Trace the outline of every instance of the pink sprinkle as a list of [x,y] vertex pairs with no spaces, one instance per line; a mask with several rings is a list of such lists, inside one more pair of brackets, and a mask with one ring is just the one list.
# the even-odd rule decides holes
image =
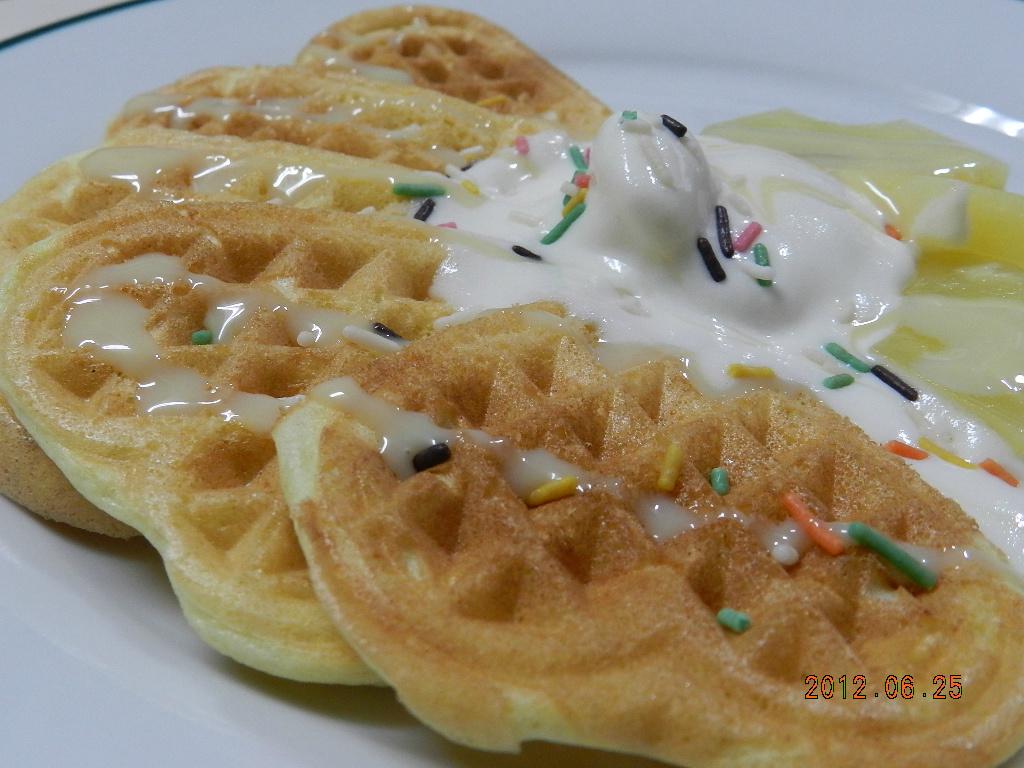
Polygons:
[[457,225],[453,220],[448,222],[441,223],[436,226],[440,227],[453,229],[457,229]]
[[584,161],[589,168],[590,162],[590,157],[591,151],[590,147],[586,147],[583,153]]
[[577,173],[573,180],[573,182],[577,187],[582,188],[588,188],[591,178],[590,174],[584,173]]
[[738,252],[746,251],[750,247],[763,231],[763,226],[754,220],[748,225],[734,242],[734,249]]
[[514,143],[516,152],[521,155],[525,155],[529,153],[530,149],[528,141],[525,136],[520,135],[515,138]]

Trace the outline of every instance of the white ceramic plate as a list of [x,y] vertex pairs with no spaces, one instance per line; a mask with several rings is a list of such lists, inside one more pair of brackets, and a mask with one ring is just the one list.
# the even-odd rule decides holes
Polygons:
[[[45,524],[0,498],[0,763],[12,766],[292,766],[620,766],[645,762],[579,749],[530,744],[521,756],[494,756],[457,747],[423,729],[384,690],[307,686],[277,681],[238,667],[209,650],[185,626],[156,556],[143,544],[112,542]],[[924,0],[835,2],[688,0],[635,0],[623,5],[521,1],[460,3],[505,25],[612,105],[671,112],[695,129],[711,121],[784,105],[829,119],[864,121],[906,117],[968,142],[1012,164],[1011,189],[1024,191],[1024,90],[1019,67],[1019,33],[1024,27],[1024,3],[1008,0],[964,0],[940,4]],[[208,65],[287,63],[315,30],[366,5],[339,0],[251,2],[247,0],[162,0],[126,8],[0,48],[1,199],[49,163],[99,142],[105,124],[126,98]]]

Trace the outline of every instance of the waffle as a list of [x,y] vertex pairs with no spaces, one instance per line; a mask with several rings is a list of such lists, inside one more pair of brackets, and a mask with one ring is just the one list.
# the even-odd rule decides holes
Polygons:
[[[1011,754],[1024,735],[1024,596],[966,514],[846,421],[809,397],[762,390],[722,401],[702,397],[687,381],[676,361],[656,361],[616,373],[600,366],[582,329],[510,310],[440,332],[353,374],[364,391],[404,409],[425,413],[439,426],[482,429],[523,449],[543,448],[587,471],[621,479],[627,488],[652,493],[669,441],[680,444],[685,460],[673,493],[676,502],[708,523],[672,538],[653,539],[623,496],[600,489],[529,508],[510,487],[497,456],[470,440],[452,443],[452,460],[400,480],[380,457],[379,435],[350,415],[311,397],[275,429],[285,492],[319,594],[345,636],[421,720],[458,742],[487,749],[513,750],[525,739],[543,739],[637,753],[689,766],[991,765]],[[927,547],[970,546],[991,556],[993,565],[946,569],[931,592],[907,585],[875,555],[857,546],[834,558],[813,547],[794,567],[784,567],[733,510],[765,525],[787,519],[778,497],[792,488],[815,500],[827,520],[865,522],[897,540]],[[866,676],[867,700],[806,700],[806,675]],[[915,676],[913,700],[874,698],[889,674]],[[963,675],[960,701],[924,699],[937,675]],[[753,626],[737,635],[715,622],[723,607],[748,613]],[[733,488],[723,498],[708,486],[708,471],[726,466]]]
[[299,67],[214,68],[196,73],[152,93],[143,94],[131,100],[108,129],[112,137],[125,128],[153,125],[184,129],[207,135],[229,134],[251,139],[284,141],[394,163],[414,169],[441,171],[451,165],[461,167],[513,142],[517,135],[533,133],[548,125],[541,120],[502,114],[431,91],[407,85],[369,81],[354,75],[321,77]]
[[558,122],[581,136],[592,136],[610,112],[606,106],[508,32],[469,12],[428,6],[400,6],[359,12],[336,23],[312,39],[296,58],[298,63],[326,73],[354,73],[378,79],[406,81],[475,103],[482,103],[502,113],[531,116],[553,113]]
[[[35,177],[0,208],[0,268],[4,268],[23,248],[120,204],[151,198],[185,201],[217,200],[285,203],[308,208],[328,208],[356,212],[370,207],[387,215],[408,216],[410,203],[397,199],[391,192],[392,179],[436,181],[433,177],[386,163],[274,141],[248,141],[232,136],[205,136],[153,126],[120,131],[107,146],[62,160]],[[0,398],[0,492],[41,516],[90,531],[120,537],[130,537],[136,532],[96,508],[79,494],[38,447]]]
[[[190,340],[219,291],[207,297],[178,278],[111,290],[118,301],[136,300],[165,366],[194,371],[209,385],[279,398],[297,397],[320,378],[360,369],[382,353],[362,344],[343,341],[332,347],[300,345],[276,305],[335,308],[383,323],[409,339],[424,333],[444,308],[425,295],[443,253],[423,225],[332,211],[305,211],[270,205],[151,203],[119,207],[28,249],[4,282],[1,323],[6,333],[0,387],[21,421],[82,494],[101,509],[145,535],[162,554],[173,585],[190,623],[212,647],[252,667],[285,677],[324,682],[366,682],[376,680],[338,636],[318,604],[279,489],[274,445],[268,432],[238,424],[244,412],[227,401],[235,420],[227,421],[213,409],[175,412],[164,416],[140,414],[137,398],[146,396],[139,379],[173,380],[171,373],[123,375],[91,347],[66,347],[62,336],[69,305],[60,287],[74,286],[100,266],[124,263],[150,251],[171,255],[194,274],[212,276],[228,283],[223,292],[258,291],[264,297],[230,342],[196,346]],[[132,346],[131,313],[121,307],[116,322],[102,322],[87,337],[110,332]]]

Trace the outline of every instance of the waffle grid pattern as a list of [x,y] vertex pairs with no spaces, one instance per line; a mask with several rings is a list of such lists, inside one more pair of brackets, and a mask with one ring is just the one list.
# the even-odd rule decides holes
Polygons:
[[[371,82],[350,74],[324,78],[298,67],[257,68],[217,68],[198,72],[158,91],[186,110],[198,100],[230,99],[255,108],[257,103],[295,106],[270,116],[235,106],[226,118],[198,110],[188,119],[175,120],[172,111],[126,111],[112,123],[107,135],[114,136],[122,129],[153,125],[181,128],[205,135],[233,135],[253,140],[276,140],[394,163],[414,169],[443,171],[445,167],[492,154],[497,148],[511,145],[517,135],[537,132],[545,123],[525,117],[508,116],[429,90],[382,82]],[[335,119],[325,114],[331,109],[352,115]],[[459,151],[472,149],[474,155],[461,155]]]
[[[897,739],[901,725],[930,732],[936,714],[910,702],[869,704],[869,716],[832,709],[823,714],[802,699],[806,673],[886,675],[894,668],[919,673],[953,659],[988,674],[969,629],[948,627],[950,613],[973,600],[979,572],[948,572],[943,590],[916,593],[868,552],[855,550],[835,559],[813,549],[791,570],[777,563],[749,528],[724,518],[662,544],[653,541],[627,503],[599,491],[529,508],[511,491],[493,454],[469,444],[453,447],[453,461],[399,483],[375,455],[377,437],[336,412],[312,430],[281,428],[277,440],[319,440],[318,488],[288,495],[318,588],[343,632],[418,716],[454,739],[501,749],[532,735],[630,749],[688,764],[729,753],[727,742],[766,742],[762,725],[783,710],[836,726],[837,745],[859,728],[885,721]],[[364,389],[410,410],[427,412],[441,426],[473,427],[510,438],[520,449],[543,448],[588,470],[623,478],[631,488],[652,492],[661,458],[670,439],[682,444],[688,459],[674,497],[680,505],[712,517],[727,506],[771,523],[786,519],[778,494],[794,486],[816,500],[827,519],[864,521],[895,537],[926,546],[976,543],[976,529],[966,516],[847,422],[809,399],[762,391],[721,402],[701,397],[672,362],[656,362],[621,373],[608,373],[577,339],[504,313],[432,336],[356,374]],[[700,685],[704,704],[741,718],[702,756],[707,716],[679,699],[679,690]],[[722,606],[743,610],[754,619],[751,631],[737,636],[717,625],[715,615]],[[711,491],[706,474],[714,465],[728,467],[734,486],[724,499]],[[636,677],[614,695],[601,686],[623,677]],[[804,750],[818,735],[794,736],[795,749]],[[1019,596],[987,594],[984,601],[1016,603]],[[624,733],[625,724],[641,722],[647,733]],[[721,699],[730,687],[745,698],[742,702]],[[284,473],[304,471],[286,461]],[[990,616],[963,621],[990,624]]]
[[[90,474],[109,478],[107,487],[89,498],[148,536],[161,550],[190,619],[215,647],[265,670],[302,679],[361,681],[373,679],[337,637],[318,606],[280,494],[273,440],[211,415],[154,417],[138,416],[134,399],[136,383],[83,351],[63,348],[61,337],[65,311],[60,295],[41,287],[71,283],[94,267],[153,251],[180,256],[187,270],[244,286],[277,292],[283,299],[338,309],[386,323],[411,339],[423,333],[445,309],[426,295],[442,253],[418,226],[348,215],[212,203],[199,206],[142,205],[107,215],[76,231],[60,275],[43,260],[42,273],[27,275],[23,296],[45,296],[26,316],[34,318],[19,341],[26,387],[34,392],[35,407],[53,418],[42,429],[57,430],[66,455],[62,467],[82,489],[94,488]],[[262,310],[226,345],[193,346],[190,333],[202,325],[207,303],[201,295],[173,282],[122,289],[151,310],[148,328],[169,363],[200,371],[212,385],[280,397],[300,395],[322,378],[349,373],[368,364],[377,354],[347,341],[331,349],[296,347],[278,314]],[[217,635],[243,635],[242,642],[269,645],[256,659]]]
[[415,84],[475,103],[482,102],[498,112],[534,116],[553,111],[561,124],[585,134],[593,134],[609,112],[604,105],[510,34],[477,16],[461,11],[423,6],[408,6],[360,12],[338,22],[317,36],[300,52],[297,62],[323,72],[359,71],[366,65],[402,70],[410,76]]

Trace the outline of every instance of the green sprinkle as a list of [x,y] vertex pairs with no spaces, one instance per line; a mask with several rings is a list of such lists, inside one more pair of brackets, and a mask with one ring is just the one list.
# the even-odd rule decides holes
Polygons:
[[938,578],[937,574],[881,533],[864,523],[854,522],[849,525],[848,534],[855,542],[873,551],[919,586],[927,590],[933,589],[936,585]]
[[624,110],[621,114],[622,120],[637,120],[637,112],[634,110]]
[[571,145],[569,149],[570,158],[577,170],[582,171],[586,171],[588,167],[582,151],[577,145]]
[[726,469],[721,467],[716,467],[711,470],[709,474],[709,481],[713,490],[720,495],[726,495],[730,489],[730,482],[728,473]]
[[840,345],[834,342],[830,342],[824,346],[825,351],[840,361],[846,364],[855,370],[862,373],[866,373],[871,371],[871,366],[853,355]]
[[[761,243],[757,243],[753,249],[753,253],[755,264],[765,267],[770,266],[769,254],[766,246]],[[758,279],[755,281],[761,286],[767,287],[773,284],[772,280]]]
[[580,203],[567,214],[542,238],[540,242],[545,245],[549,245],[555,242],[564,234],[574,221],[582,215],[586,208],[586,203]]
[[407,183],[398,182],[393,184],[392,191],[395,195],[406,197],[439,197],[447,195],[447,191],[445,187],[435,184]]
[[571,196],[569,195],[565,195],[562,201],[562,205],[563,207],[568,203],[571,198]]
[[752,623],[750,618],[746,613],[729,608],[722,608],[717,614],[716,619],[720,625],[738,634],[742,634],[748,630]]
[[822,382],[825,387],[829,389],[841,389],[854,383],[854,379],[851,375],[843,373],[827,377]]
[[202,329],[203,330],[198,330],[192,333],[191,338],[192,345],[210,345],[213,341],[213,334],[210,330]]

